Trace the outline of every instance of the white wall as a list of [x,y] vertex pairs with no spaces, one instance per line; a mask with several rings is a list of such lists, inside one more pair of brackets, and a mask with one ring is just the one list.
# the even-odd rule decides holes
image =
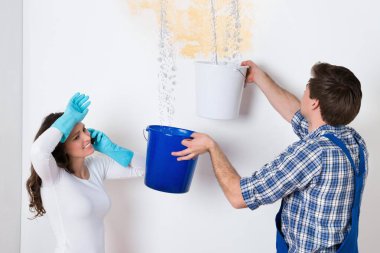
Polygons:
[[0,251],[12,253],[19,252],[20,246],[21,181],[21,143],[22,121],[22,0],[2,0],[0,3],[0,120],[1,124],[0,131],[0,197],[1,201],[0,216]]
[[[44,116],[51,112],[64,110],[68,98],[76,91],[88,93],[93,101],[85,123],[89,126],[103,130],[118,143],[143,153],[147,147],[141,131],[145,126],[158,123],[157,79],[158,29],[154,16],[144,12],[145,21],[129,15],[126,2],[120,0],[100,1],[56,1],[45,0],[24,2],[24,72],[23,181],[27,178],[29,170],[29,150],[34,136]],[[253,50],[244,55],[244,59],[253,59],[272,75],[279,83],[296,94],[301,95],[308,80],[311,66],[319,60],[349,67],[362,81],[363,98],[362,109],[352,126],[358,130],[366,140],[370,154],[370,171],[363,201],[360,232],[360,247],[362,252],[374,252],[376,241],[376,229],[380,224],[377,213],[380,186],[376,182],[379,176],[376,165],[380,163],[380,157],[375,154],[380,151],[379,136],[376,131],[380,122],[379,111],[380,78],[378,74],[380,41],[380,18],[377,12],[380,4],[369,0],[360,1],[305,1],[255,0],[254,5]],[[208,156],[201,156],[199,161],[189,194],[173,195],[153,191],[144,186],[142,179],[107,182],[107,189],[113,201],[113,206],[105,221],[107,252],[151,253],[170,252],[275,252],[275,236],[274,217],[280,203],[262,207],[253,212],[246,210],[234,210],[226,201],[214,177]],[[177,57],[178,79],[174,125],[210,134],[217,140],[241,175],[247,176],[272,159],[296,138],[290,127],[270,106],[263,94],[255,87],[248,87],[245,91],[240,119],[232,121],[217,121],[198,118],[195,113],[193,61]],[[21,249],[23,253],[51,252],[54,246],[54,237],[45,217],[29,222],[25,189],[23,195]]]

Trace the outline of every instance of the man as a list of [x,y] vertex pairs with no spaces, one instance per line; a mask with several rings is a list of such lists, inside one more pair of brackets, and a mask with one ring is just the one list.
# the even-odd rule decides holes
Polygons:
[[360,109],[362,95],[360,82],[351,71],[346,68],[325,63],[318,63],[312,67],[312,76],[307,84],[301,102],[292,94],[279,86],[252,61],[246,61],[241,64],[249,67],[247,83],[255,82],[266,96],[271,104],[292,126],[295,133],[299,136],[300,140],[292,144],[274,160],[253,173],[251,177],[240,177],[219,146],[209,135],[194,132],[191,139],[184,140],[182,144],[188,148],[184,150],[172,153],[179,161],[191,159],[200,154],[209,152],[216,177],[225,195],[234,208],[249,208],[253,210],[263,205],[282,199],[282,205],[276,218],[277,232],[276,244],[277,252],[357,252],[358,223],[361,193],[364,186],[364,179],[367,173],[366,167],[368,155],[364,141],[355,130],[347,126],[356,116]]

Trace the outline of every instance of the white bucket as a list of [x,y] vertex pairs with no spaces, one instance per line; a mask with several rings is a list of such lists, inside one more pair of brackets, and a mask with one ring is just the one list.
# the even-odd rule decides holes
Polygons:
[[210,62],[199,62],[201,61],[195,63],[196,96],[197,98],[197,114],[202,117],[214,119],[224,119],[224,120],[237,118],[239,115],[240,106],[245,82],[245,78],[248,67],[246,66],[240,66],[233,64],[217,64]]

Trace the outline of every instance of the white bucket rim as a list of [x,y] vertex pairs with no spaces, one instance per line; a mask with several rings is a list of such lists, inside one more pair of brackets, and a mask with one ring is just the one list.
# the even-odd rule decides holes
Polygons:
[[250,67],[248,66],[243,66],[232,63],[227,62],[223,62],[216,64],[214,63],[216,62],[208,61],[195,61],[196,64],[206,64],[216,66],[225,67],[229,67],[239,69],[247,69]]

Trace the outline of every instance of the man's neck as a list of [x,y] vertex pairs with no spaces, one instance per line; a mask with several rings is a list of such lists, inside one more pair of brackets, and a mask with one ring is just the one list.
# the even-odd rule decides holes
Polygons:
[[309,133],[313,132],[314,131],[320,127],[327,124],[328,123],[324,122],[321,118],[314,118],[316,119],[312,119],[308,121],[308,129]]

